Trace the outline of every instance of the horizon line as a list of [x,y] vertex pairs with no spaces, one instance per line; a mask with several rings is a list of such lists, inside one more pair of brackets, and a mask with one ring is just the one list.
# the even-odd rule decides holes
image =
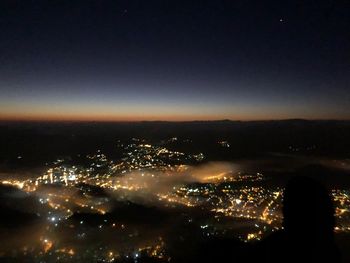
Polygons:
[[182,120],[166,120],[162,119],[156,120],[108,120],[72,120],[42,119],[0,119],[1,124],[2,123],[10,122],[15,123],[143,123],[147,122],[152,123],[152,122],[175,123],[180,123],[203,122],[263,122],[284,121],[325,121],[323,122],[332,121],[350,121],[350,119],[340,119],[332,118],[334,119],[329,118],[325,119],[317,118],[293,118],[267,119],[269,118],[263,119],[250,119],[246,120],[238,119],[230,119],[224,118],[226,119],[204,119]]

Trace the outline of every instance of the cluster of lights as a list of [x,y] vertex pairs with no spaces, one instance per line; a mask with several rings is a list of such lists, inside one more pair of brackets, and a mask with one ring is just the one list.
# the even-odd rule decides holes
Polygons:
[[[99,150],[95,154],[87,155],[88,165],[84,167],[75,165],[66,165],[64,159],[57,159],[45,173],[34,179],[20,180],[11,179],[2,181],[2,184],[15,186],[26,192],[35,192],[42,207],[47,220],[47,234],[51,233],[60,227],[68,227],[75,230],[77,240],[84,240],[90,234],[83,220],[76,224],[72,224],[69,220],[75,212],[95,213],[103,216],[108,212],[110,199],[106,197],[98,197],[93,195],[94,187],[117,191],[138,191],[148,188],[147,181],[158,182],[161,176],[170,176],[175,172],[187,172],[189,162],[201,161],[206,157],[202,153],[191,155],[176,151],[171,151],[162,145],[152,145],[143,140],[133,138],[131,143],[124,144],[119,141],[118,147],[125,151],[122,159],[115,161],[109,160],[106,155]],[[208,175],[202,179],[203,183],[190,183],[175,187],[167,192],[154,193],[155,197],[165,206],[176,206],[199,207],[213,214],[215,219],[219,222],[221,217],[252,221],[253,227],[249,232],[239,234],[238,237],[247,242],[259,240],[269,232],[275,231],[281,228],[282,220],[281,206],[283,195],[283,189],[278,187],[263,187],[258,183],[266,179],[262,173],[250,174],[239,172],[235,173],[223,173]],[[160,236],[156,244],[138,248],[127,254],[105,247],[93,251],[94,257],[107,262],[113,262],[122,257],[136,259],[143,255],[166,259],[165,244]],[[338,189],[331,191],[336,205],[337,226],[334,231],[343,232],[350,232],[350,191]],[[43,256],[49,254],[58,258],[67,257],[72,258],[78,254],[77,249],[73,247],[58,247],[54,238],[40,237],[41,249],[39,255]],[[126,225],[120,222],[110,222],[106,220],[97,225],[95,231],[124,231],[130,239],[135,236]],[[217,228],[209,222],[199,226],[206,236],[221,234]],[[60,185],[62,190],[58,192],[43,192],[38,190],[52,185]],[[227,141],[218,141],[222,147],[231,147]],[[172,143],[177,141],[175,137],[165,142]],[[80,191],[81,195],[72,195],[72,191]],[[29,253],[26,247],[25,253]]]

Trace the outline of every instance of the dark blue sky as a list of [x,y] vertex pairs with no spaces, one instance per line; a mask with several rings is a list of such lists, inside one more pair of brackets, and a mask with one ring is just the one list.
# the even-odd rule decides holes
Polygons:
[[247,120],[258,119],[304,118],[315,119],[350,119],[350,15],[350,2],[345,0],[267,1],[165,1],[132,1],[78,1],[29,1],[4,0],[0,5],[0,101],[0,119],[60,119],[83,120],[150,120],[237,119]]

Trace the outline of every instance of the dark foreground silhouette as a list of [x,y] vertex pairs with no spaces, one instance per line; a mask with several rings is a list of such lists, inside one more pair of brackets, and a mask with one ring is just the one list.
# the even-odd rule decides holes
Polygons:
[[331,197],[325,187],[315,180],[304,176],[299,176],[291,179],[286,187],[283,204],[283,213],[284,217],[283,230],[274,233],[269,236],[260,242],[252,245],[245,245],[236,241],[228,240],[214,240],[203,245],[199,250],[192,262],[280,262],[306,262],[310,263],[317,262],[326,262],[335,263],[340,262],[340,256],[334,240],[334,209]]
[[260,244],[264,257],[265,262],[340,262],[340,257],[334,239],[334,227],[335,223],[334,214],[334,209],[331,197],[325,188],[319,182],[307,177],[295,177],[287,184],[284,196],[283,207],[284,222],[283,223],[284,229],[270,236]]

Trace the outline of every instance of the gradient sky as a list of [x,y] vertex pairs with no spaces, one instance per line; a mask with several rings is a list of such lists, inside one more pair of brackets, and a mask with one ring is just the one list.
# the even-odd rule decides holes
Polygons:
[[341,0],[269,1],[229,0],[197,1],[143,0],[111,1],[5,0],[0,2],[0,119],[25,120],[207,120],[217,119],[250,120],[296,118],[321,119],[350,119],[350,2]]

